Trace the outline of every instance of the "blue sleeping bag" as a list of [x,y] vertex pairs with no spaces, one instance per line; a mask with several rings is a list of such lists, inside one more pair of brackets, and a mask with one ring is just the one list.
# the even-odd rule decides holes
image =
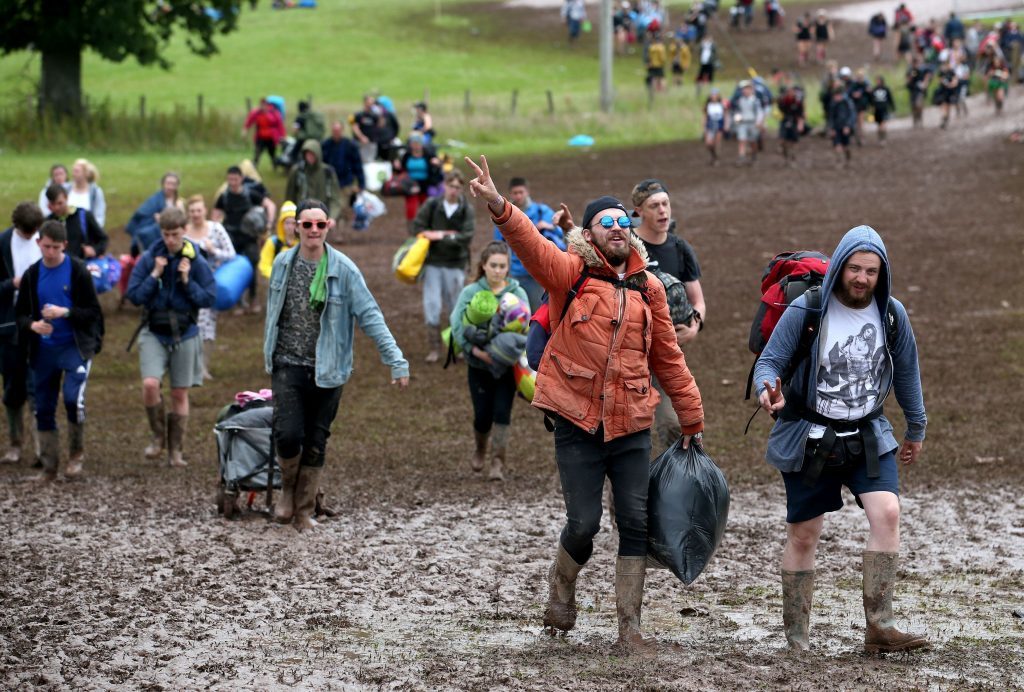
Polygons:
[[227,261],[218,268],[214,274],[217,292],[214,308],[219,311],[229,310],[239,301],[252,280],[253,276],[253,266],[249,259],[242,255],[236,255],[235,257]]

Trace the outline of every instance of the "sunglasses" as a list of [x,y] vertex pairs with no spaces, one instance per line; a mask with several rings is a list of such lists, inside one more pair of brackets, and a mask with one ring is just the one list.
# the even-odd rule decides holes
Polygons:
[[306,220],[300,222],[301,227],[307,230],[311,229],[315,226],[317,229],[322,230],[326,229],[328,225],[328,221],[304,221]]
[[605,215],[598,220],[598,222],[604,229],[612,229],[617,222],[620,229],[629,230],[632,226],[631,219],[627,216],[622,216],[616,219],[609,215]]

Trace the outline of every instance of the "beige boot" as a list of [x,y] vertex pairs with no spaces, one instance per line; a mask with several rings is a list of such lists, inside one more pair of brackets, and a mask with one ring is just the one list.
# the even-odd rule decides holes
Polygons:
[[146,447],[144,452],[145,458],[153,460],[164,457],[167,442],[166,421],[166,415],[162,399],[156,406],[146,406],[146,412],[152,436],[151,443]]
[[620,557],[616,561],[615,589],[619,637],[616,645],[629,652],[653,650],[655,640],[643,638],[640,629],[641,613],[644,588],[647,557]]
[[56,429],[47,431],[39,431],[38,435],[40,443],[40,453],[39,457],[42,465],[43,471],[42,479],[48,481],[52,481],[56,480],[58,471],[60,454],[60,446],[59,433]]
[[509,426],[505,424],[494,424],[492,431],[491,467],[489,472],[488,479],[492,481],[504,481],[503,469],[506,459]]
[[583,566],[576,563],[560,543],[556,558],[549,570],[548,576],[549,586],[549,599],[543,621],[544,626],[569,631],[575,626],[577,611],[575,596],[576,579]]
[[300,455],[288,458],[277,457],[277,462],[281,469],[282,486],[280,495],[274,507],[274,518],[278,523],[287,524],[292,521],[295,509],[295,489],[299,468]]
[[84,454],[84,424],[80,423],[71,423],[68,428],[69,448],[69,459],[65,471],[65,476],[71,478],[77,477],[81,475],[83,470]]
[[167,417],[168,465],[173,468],[178,468],[188,466],[187,462],[183,458],[183,443],[186,431],[189,416],[171,413]]
[[24,440],[23,406],[19,406],[14,408],[6,408],[6,413],[9,431],[10,447],[7,453],[0,459],[0,463],[17,463],[21,460],[22,454],[22,448]]
[[427,335],[428,353],[424,361],[429,364],[435,363],[439,361],[441,357],[441,351],[442,345],[439,328],[440,327],[427,325]]
[[315,528],[317,523],[314,517],[316,498],[323,470],[322,466],[316,467],[299,465],[298,476],[295,488],[295,504],[294,519],[296,531],[302,531]]
[[905,633],[896,628],[892,610],[892,600],[896,578],[898,559],[897,553],[870,551],[863,551],[863,602],[866,618],[865,641],[864,649],[866,653],[875,653],[901,651],[930,647],[930,643],[925,636]]
[[783,616],[785,636],[790,650],[809,651],[809,618],[811,609],[815,574],[815,570],[799,571],[782,570],[783,602]]
[[485,464],[490,433],[481,433],[474,430],[475,450],[471,460],[471,467],[473,471],[478,473],[482,471]]

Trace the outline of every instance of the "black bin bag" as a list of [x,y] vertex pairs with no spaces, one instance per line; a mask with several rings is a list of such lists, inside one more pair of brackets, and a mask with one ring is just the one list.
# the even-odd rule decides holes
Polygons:
[[662,566],[668,568],[685,584],[690,584],[701,574],[716,550],[725,531],[730,501],[728,486],[723,473],[701,446],[691,443],[688,449],[682,449],[680,438],[653,462],[650,468],[650,480],[648,504],[648,556]]

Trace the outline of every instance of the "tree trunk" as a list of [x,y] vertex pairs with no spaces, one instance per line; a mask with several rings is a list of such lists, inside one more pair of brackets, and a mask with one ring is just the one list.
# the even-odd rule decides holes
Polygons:
[[81,110],[81,52],[75,47],[70,50],[42,51],[42,79],[40,87],[40,110],[50,112],[58,116],[77,115]]

